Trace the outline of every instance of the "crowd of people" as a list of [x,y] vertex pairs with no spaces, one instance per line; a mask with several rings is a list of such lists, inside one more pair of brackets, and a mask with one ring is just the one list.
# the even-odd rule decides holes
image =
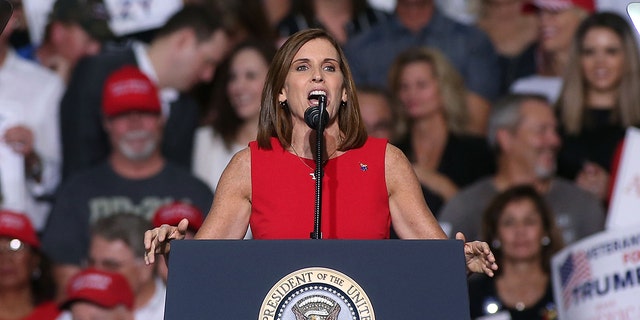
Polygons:
[[[473,19],[462,21],[448,6],[437,0],[395,0],[392,11],[365,0],[242,0],[183,0],[161,26],[118,35],[109,24],[110,13],[103,0],[53,0],[40,42],[27,41],[30,24],[22,0],[11,0],[15,11],[0,38],[0,300],[0,319],[88,319],[100,313],[111,319],[162,319],[167,271],[163,261],[170,240],[187,238],[308,239],[313,227],[316,158],[325,170],[322,226],[324,238],[357,239],[422,239],[455,238],[463,240],[469,273],[469,293],[472,319],[505,312],[515,319],[554,319],[555,306],[551,292],[550,257],[563,247],[604,229],[617,153],[627,128],[640,125],[640,56],[636,32],[628,19],[618,13],[600,10],[599,0],[481,0],[464,2]],[[325,149],[318,155],[314,147],[318,133],[305,123],[305,110],[319,104],[318,94],[327,98],[328,121],[324,130]],[[92,286],[95,281],[109,282],[109,286]]]

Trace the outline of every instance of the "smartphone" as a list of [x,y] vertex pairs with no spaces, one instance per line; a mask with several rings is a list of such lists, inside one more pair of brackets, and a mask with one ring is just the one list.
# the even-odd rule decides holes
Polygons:
[[639,33],[640,31],[640,2],[632,2],[627,5],[627,12],[635,28]]
[[0,34],[4,31],[5,27],[11,16],[13,11],[13,8],[11,4],[8,0],[0,0]]

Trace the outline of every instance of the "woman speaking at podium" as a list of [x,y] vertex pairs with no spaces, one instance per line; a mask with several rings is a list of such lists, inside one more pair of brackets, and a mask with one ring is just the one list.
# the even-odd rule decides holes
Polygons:
[[[368,137],[360,115],[355,87],[345,56],[337,42],[325,31],[318,29],[306,29],[291,36],[278,51],[270,66],[262,96],[262,103],[257,140],[235,155],[221,176],[210,212],[195,239],[242,239],[250,224],[254,239],[307,239],[314,226],[315,157],[321,157],[324,168],[321,230],[324,238],[333,239],[388,239],[391,221],[399,237],[405,239],[446,239],[445,235],[426,204],[417,179],[409,162],[401,151],[384,140]],[[148,264],[155,262],[155,254],[168,254],[170,240],[183,238],[189,221],[183,220],[176,226],[165,225],[146,232],[144,241],[147,252],[145,258]],[[464,248],[468,271],[492,275],[497,266],[487,243],[477,241],[465,243]],[[316,132],[305,120],[305,111],[319,104],[319,100],[326,101],[327,121],[323,135],[325,143],[322,154],[315,154]],[[460,233],[455,237],[464,241],[464,236]]]

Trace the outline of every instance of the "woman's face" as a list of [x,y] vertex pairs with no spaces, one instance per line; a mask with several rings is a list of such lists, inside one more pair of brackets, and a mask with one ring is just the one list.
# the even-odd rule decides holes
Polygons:
[[543,224],[541,215],[537,210],[532,200],[528,199],[521,199],[513,201],[506,205],[498,221],[497,228],[497,236],[502,244],[501,248],[505,259],[514,260],[530,260],[538,258],[541,253],[541,241],[544,235]]
[[602,27],[597,27],[591,29],[586,33],[582,43],[581,58],[581,64],[583,73],[589,90],[602,91],[606,91],[615,90],[618,86],[622,77],[625,64],[625,55],[621,38],[614,32],[610,29]]
[[0,237],[0,288],[4,289],[20,289],[30,286],[31,274],[38,262],[37,255],[33,253],[30,246],[18,240],[4,237]]
[[317,105],[318,101],[310,98],[317,93],[325,93],[327,98],[327,111],[330,115],[330,119],[334,119],[340,107],[340,103],[347,100],[347,94],[344,88],[343,73],[340,67],[340,59],[337,51],[329,41],[320,37],[309,41],[301,47],[294,57],[279,97],[279,101],[287,100],[294,119],[294,127],[297,119],[304,123],[304,111],[312,106]]
[[260,111],[262,90],[264,85],[268,68],[267,62],[257,50],[253,48],[246,48],[239,51],[232,59],[230,67],[229,81],[227,85],[227,92],[230,102],[236,113],[241,119],[245,120],[258,117]]
[[540,44],[544,52],[556,52],[569,50],[574,34],[582,20],[581,9],[573,8],[559,11],[555,11],[542,9],[538,14],[540,25]]
[[431,64],[424,62],[412,62],[402,68],[399,78],[398,96],[408,116],[414,119],[429,116],[436,112],[441,112],[442,99],[440,92],[439,84],[436,79]]

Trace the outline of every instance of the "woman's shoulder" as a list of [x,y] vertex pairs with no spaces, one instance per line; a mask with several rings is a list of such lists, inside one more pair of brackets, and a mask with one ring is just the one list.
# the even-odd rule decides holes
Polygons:
[[247,147],[234,154],[224,171],[220,181],[222,181],[224,176],[232,177],[236,181],[240,181],[248,179],[250,180],[251,174],[251,149]]
[[385,163],[385,168],[387,169],[387,173],[396,174],[405,174],[401,169],[407,170],[412,168],[408,159],[404,152],[397,147],[390,143],[386,143],[385,148],[385,157],[384,155]]
[[230,162],[230,164],[240,165],[245,163],[250,166],[251,160],[251,147],[246,147],[241,150],[235,153]]

